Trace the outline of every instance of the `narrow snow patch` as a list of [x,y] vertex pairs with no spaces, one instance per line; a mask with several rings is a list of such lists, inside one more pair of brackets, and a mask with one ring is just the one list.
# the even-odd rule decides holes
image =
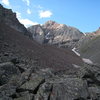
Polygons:
[[85,35],[86,37],[86,33],[82,33]]
[[76,68],[80,68],[81,67],[75,64],[71,64]]
[[94,63],[89,59],[83,58],[82,59],[85,63],[92,64]]
[[80,54],[74,50],[76,50],[75,46],[72,50],[76,55],[80,56]]

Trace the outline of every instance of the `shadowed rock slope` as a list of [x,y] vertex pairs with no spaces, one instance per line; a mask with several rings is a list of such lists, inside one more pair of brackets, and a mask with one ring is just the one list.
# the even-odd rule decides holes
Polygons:
[[77,45],[77,47],[81,55],[82,56],[89,59],[95,63],[96,63],[100,64],[100,29],[98,29],[98,30],[89,34],[85,36],[81,39],[80,40]]
[[4,8],[0,3],[0,23],[4,23],[3,22],[16,30],[23,33],[24,34],[31,37],[31,35],[24,26],[24,25],[20,23],[16,17],[16,13],[13,13],[11,9],[8,9]]
[[[20,60],[21,58],[27,61],[25,62],[28,63],[32,63],[33,59],[36,59],[37,60],[39,65],[42,67],[48,67],[53,68],[57,70],[61,69],[65,70],[63,69],[70,69],[72,68],[72,64],[80,65],[82,64],[82,60],[70,50],[69,49],[67,50],[46,45],[41,45],[36,42],[33,40],[31,40],[27,37],[15,30],[4,24],[0,24],[0,49],[1,55],[6,55],[5,53],[8,53],[8,57],[17,56]],[[4,58],[4,62],[6,57],[6,56]],[[2,57],[1,61],[2,63],[2,59],[3,59]]]

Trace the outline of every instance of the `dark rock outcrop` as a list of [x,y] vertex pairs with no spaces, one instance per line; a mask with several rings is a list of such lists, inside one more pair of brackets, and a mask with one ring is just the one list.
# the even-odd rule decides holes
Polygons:
[[15,75],[20,75],[21,74],[18,68],[15,66],[10,62],[5,62],[7,63],[0,63],[0,85],[7,84],[11,78]]
[[[19,79],[16,80],[16,77],[15,77],[6,85],[1,86],[0,89],[0,99],[3,100],[38,100],[89,100],[93,99],[99,100],[100,98],[100,90],[99,86],[100,84],[100,80],[98,80],[97,73],[99,73],[100,72],[100,67],[96,65],[92,65],[86,64],[85,65],[80,67],[80,71],[79,69],[78,72],[73,75],[71,74],[59,74],[61,73],[55,74],[55,72],[52,72],[48,69],[52,74],[53,76],[46,78],[42,72],[43,70],[47,70],[45,69],[35,71],[37,72],[32,71],[31,74],[29,71],[30,77],[29,75],[28,81],[27,79],[25,83],[25,81],[20,83],[20,81],[22,81],[20,76],[19,75]],[[46,80],[44,81],[42,83],[42,80]],[[26,73],[28,72],[23,72]],[[37,74],[40,73],[42,74]]]
[[20,23],[16,17],[16,13],[12,13],[14,12],[10,9],[8,9],[4,8],[0,3],[0,23],[4,23],[8,25],[16,30],[20,32],[22,32],[26,35],[30,37],[31,37],[31,35],[24,26],[24,25]]

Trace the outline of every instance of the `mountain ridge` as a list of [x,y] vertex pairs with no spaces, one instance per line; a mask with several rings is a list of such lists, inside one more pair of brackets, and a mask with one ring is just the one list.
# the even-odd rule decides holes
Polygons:
[[[36,28],[36,26],[30,26],[28,29],[29,32],[31,32],[34,38],[35,40],[35,38],[40,37],[41,37],[41,35],[38,35],[35,37],[34,34],[36,34],[35,32],[38,28],[39,27],[41,26],[41,30],[40,31],[38,30],[37,34],[41,33],[42,30],[42,40],[41,39],[42,43],[47,43],[60,46],[64,46],[63,45],[67,47],[67,46],[69,47],[73,46],[72,47],[76,44],[77,40],[78,42],[79,40],[84,34],[77,29],[73,27],[65,25],[66,24],[58,24],[57,22],[53,21],[49,20],[51,21],[48,21],[44,24],[42,25],[37,25],[37,27],[37,28]],[[38,39],[36,39],[39,43],[40,43]],[[69,42],[71,43],[68,43]]]
[[16,13],[12,13],[14,12],[10,9],[4,8],[0,3],[0,22],[3,23],[7,24],[8,25],[12,28],[16,29],[17,31],[21,32],[30,37],[31,37],[31,35],[24,26],[25,25],[21,24],[17,18]]

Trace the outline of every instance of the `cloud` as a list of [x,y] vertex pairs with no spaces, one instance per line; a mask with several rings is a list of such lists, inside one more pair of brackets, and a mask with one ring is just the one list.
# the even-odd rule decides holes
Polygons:
[[30,9],[27,9],[27,13],[30,14],[32,13]]
[[34,22],[28,19],[20,19],[19,21],[27,27],[33,25],[37,25],[39,23],[35,22]]
[[39,17],[42,18],[50,18],[52,16],[52,12],[48,10],[46,11],[41,10],[40,12],[39,10]]
[[23,0],[21,1],[26,2],[27,6],[31,5],[30,4],[30,1],[28,0]]
[[21,13],[17,12],[16,12],[18,20],[19,19],[21,18]]
[[21,17],[21,13],[17,12],[16,13],[17,17],[20,23],[24,24],[26,28],[27,27],[28,27],[32,25],[36,25],[40,23],[36,22],[34,22],[28,19],[24,19]]
[[9,6],[10,5],[9,0],[2,0],[1,2],[7,6]]

